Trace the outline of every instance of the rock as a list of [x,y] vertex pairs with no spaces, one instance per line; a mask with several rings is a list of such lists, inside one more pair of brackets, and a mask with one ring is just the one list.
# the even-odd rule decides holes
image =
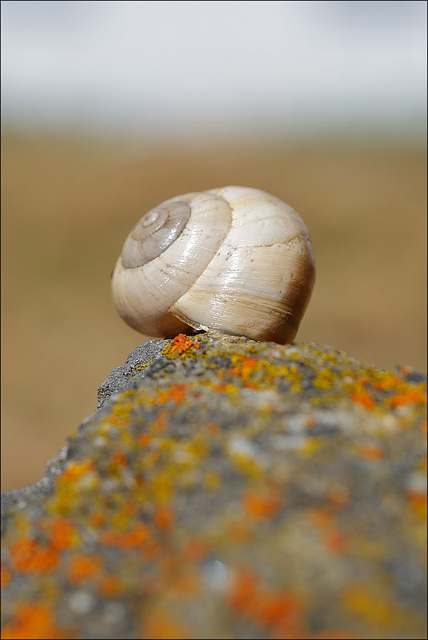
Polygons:
[[137,347],[123,366],[114,370],[99,389],[97,412],[83,423],[52,462],[39,484],[3,495],[2,579],[3,583],[2,638],[424,638],[426,614],[425,529],[426,499],[426,376],[405,367],[384,371],[328,347],[309,344],[279,346],[211,332],[169,340],[150,340]]

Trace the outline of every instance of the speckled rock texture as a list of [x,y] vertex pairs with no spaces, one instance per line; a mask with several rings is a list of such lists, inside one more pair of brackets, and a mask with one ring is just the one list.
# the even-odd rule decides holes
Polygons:
[[426,376],[403,366],[387,371],[365,364],[331,348],[312,344],[279,345],[210,333],[194,336],[144,342],[130,355],[125,365],[113,371],[99,389],[97,412],[86,420],[54,459],[39,484],[3,495],[2,594],[2,638],[426,638]]

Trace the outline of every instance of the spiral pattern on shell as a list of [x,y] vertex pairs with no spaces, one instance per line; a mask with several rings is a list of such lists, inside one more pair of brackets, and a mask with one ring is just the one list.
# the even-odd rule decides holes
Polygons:
[[314,282],[315,266],[308,231],[296,212],[276,197],[258,189],[230,186],[171,198],[145,214],[128,237],[115,267],[112,278],[113,299],[120,316],[135,329],[147,335],[170,338],[180,332],[210,328],[259,340],[270,340],[285,344],[293,340],[310,297]]

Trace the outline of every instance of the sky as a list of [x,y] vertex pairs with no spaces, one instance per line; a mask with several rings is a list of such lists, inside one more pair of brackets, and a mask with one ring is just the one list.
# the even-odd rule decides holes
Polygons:
[[79,127],[105,131],[154,133],[179,136],[206,132],[214,134],[251,131],[266,133],[302,133],[319,129],[340,134],[352,128],[366,128],[389,133],[412,132],[423,136],[426,119],[426,1],[271,2],[267,1],[211,2],[75,1],[29,1],[5,0],[1,3],[2,21],[2,124],[50,127]]

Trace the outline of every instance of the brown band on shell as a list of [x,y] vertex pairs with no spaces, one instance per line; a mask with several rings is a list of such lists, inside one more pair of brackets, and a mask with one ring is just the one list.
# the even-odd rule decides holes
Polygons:
[[122,253],[122,263],[125,268],[134,268],[146,264],[164,252],[178,237],[188,222],[191,212],[190,206],[185,201],[175,201],[162,204],[148,212],[142,217],[126,240]]

